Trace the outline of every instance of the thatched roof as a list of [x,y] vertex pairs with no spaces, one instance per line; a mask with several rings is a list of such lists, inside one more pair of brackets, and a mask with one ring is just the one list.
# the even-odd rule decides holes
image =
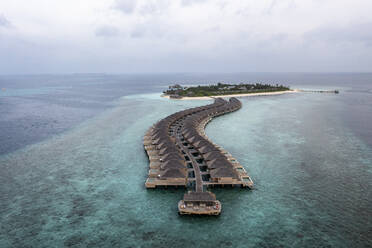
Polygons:
[[185,161],[178,160],[176,159],[171,159],[173,160],[168,160],[160,165],[160,167],[162,170],[174,168],[172,169],[181,169],[186,168],[186,166]]
[[162,156],[161,159],[164,163],[165,162],[169,160],[176,159],[180,160],[184,160],[184,156],[180,154],[182,153],[179,152],[170,152],[172,153],[168,153]]
[[224,168],[218,168],[211,170],[210,169],[210,174],[211,178],[221,178],[226,177],[237,178],[237,176],[235,172],[232,167],[228,167]]
[[159,155],[164,155],[168,153],[176,152],[180,152],[179,151],[176,147],[177,146],[168,146],[160,150],[159,151]]
[[192,130],[187,130],[187,131],[183,133],[183,136],[186,138],[191,138],[191,137],[199,135],[197,131],[194,129],[190,129]]
[[169,137],[168,132],[169,131],[164,131],[165,130],[161,131],[160,133],[160,131],[155,134],[151,136],[153,140],[157,140],[156,139]]
[[157,147],[158,149],[162,149],[169,146],[173,146],[176,144],[170,139],[166,140],[162,140],[162,143],[158,144]]
[[194,142],[197,138],[197,136],[191,136],[193,137],[186,139],[189,140],[187,141],[191,143]]
[[186,202],[212,202],[216,201],[216,197],[213,193],[209,192],[189,192],[185,194],[184,195],[184,199],[182,199]]
[[204,146],[198,149],[198,151],[202,153],[203,154],[213,151],[219,151],[217,148],[212,145],[208,145]]
[[206,161],[210,161],[216,159],[222,159],[227,158],[219,151],[214,151],[207,153],[203,155],[203,157]]
[[200,139],[198,141],[194,142],[193,141],[193,146],[197,148],[200,148],[207,145],[211,145],[211,143],[205,139],[204,140],[201,136]]
[[212,169],[217,168],[232,168],[232,164],[225,158],[221,158],[219,159],[215,159],[211,161],[207,161],[206,163],[207,163],[208,168]]
[[187,173],[186,169],[165,169],[167,170],[160,171],[159,175],[160,179],[173,178],[185,178],[187,177]]

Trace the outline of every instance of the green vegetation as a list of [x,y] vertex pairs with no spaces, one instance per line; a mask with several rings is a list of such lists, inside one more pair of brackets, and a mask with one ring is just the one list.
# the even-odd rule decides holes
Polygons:
[[285,91],[291,89],[286,86],[275,84],[277,85],[263,84],[258,83],[254,84],[229,84],[219,83],[215,85],[211,85],[201,86],[201,85],[193,87],[183,87],[177,84],[175,85],[169,86],[169,89],[163,92],[165,94],[175,98],[186,97],[195,97],[207,96],[226,95],[236,94],[259,93],[266,92]]

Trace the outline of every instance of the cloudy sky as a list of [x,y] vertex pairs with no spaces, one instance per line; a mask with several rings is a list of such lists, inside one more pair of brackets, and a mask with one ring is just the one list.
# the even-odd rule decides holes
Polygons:
[[366,0],[122,0],[0,0],[0,74],[35,73],[79,73],[92,72],[123,73],[152,72],[325,72],[343,72],[372,71],[372,0]]

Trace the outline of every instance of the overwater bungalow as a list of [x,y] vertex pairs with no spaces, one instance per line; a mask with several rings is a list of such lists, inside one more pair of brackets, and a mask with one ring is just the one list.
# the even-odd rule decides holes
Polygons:
[[220,214],[221,210],[221,205],[214,194],[210,192],[189,192],[185,194],[184,193],[184,198],[180,201],[178,205],[180,215],[181,214],[189,214],[216,215]]
[[169,184],[176,183],[182,183],[186,184],[187,182],[187,170],[185,169],[176,169],[170,168],[172,169],[168,169],[160,171],[158,175],[158,179],[162,180],[166,180]]
[[226,167],[224,168],[218,168],[210,170],[210,179],[213,183],[214,182],[222,184],[232,184],[236,183],[239,178],[233,168]]

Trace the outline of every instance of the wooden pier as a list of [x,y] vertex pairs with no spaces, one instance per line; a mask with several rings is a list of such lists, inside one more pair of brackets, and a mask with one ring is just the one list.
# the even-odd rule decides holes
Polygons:
[[221,147],[209,140],[205,134],[204,129],[207,124],[212,118],[241,109],[241,103],[237,98],[232,98],[228,101],[221,98],[216,98],[213,104],[189,109],[175,113],[161,120],[152,126],[146,133],[144,137],[144,147],[148,155],[150,163],[150,169],[145,185],[148,188],[155,188],[159,186],[182,186],[190,189],[184,196],[184,199],[179,202],[178,207],[180,214],[199,214],[218,215],[221,211],[221,203],[216,199],[215,195],[206,189],[209,187],[229,185],[253,188],[253,182],[245,170],[234,157]]

